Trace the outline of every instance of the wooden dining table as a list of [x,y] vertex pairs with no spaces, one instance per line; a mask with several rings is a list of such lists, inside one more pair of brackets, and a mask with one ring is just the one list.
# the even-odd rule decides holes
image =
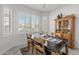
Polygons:
[[60,54],[60,50],[65,47],[65,54],[68,55],[68,50],[67,46],[68,42],[67,40],[63,40],[56,38],[53,37],[49,35],[37,33],[33,34],[32,35],[32,39],[37,38],[41,38],[45,40],[45,41],[44,45],[47,50],[51,51],[56,53],[56,52]]

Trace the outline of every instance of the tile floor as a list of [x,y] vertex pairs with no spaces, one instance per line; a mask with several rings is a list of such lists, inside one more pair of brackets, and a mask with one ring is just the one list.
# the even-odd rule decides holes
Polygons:
[[[24,44],[22,45],[20,45],[12,48],[5,52],[3,55],[22,55],[20,49],[21,48],[25,47]],[[79,49],[69,49],[69,55],[79,55]]]

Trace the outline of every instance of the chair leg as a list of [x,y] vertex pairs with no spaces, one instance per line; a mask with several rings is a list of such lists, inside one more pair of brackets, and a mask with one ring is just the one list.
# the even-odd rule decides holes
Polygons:
[[28,50],[29,52],[29,47],[30,47],[28,42]]
[[34,47],[32,45],[32,54],[33,56]]
[[66,44],[65,49],[65,51],[68,56],[68,46]]
[[36,54],[38,54],[37,48],[36,50]]

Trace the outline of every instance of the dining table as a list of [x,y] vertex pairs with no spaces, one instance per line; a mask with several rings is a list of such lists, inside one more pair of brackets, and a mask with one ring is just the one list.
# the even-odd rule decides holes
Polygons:
[[32,39],[37,38],[41,38],[45,40],[45,41],[44,45],[46,50],[45,49],[45,51],[49,50],[48,51],[56,52],[54,53],[59,53],[60,54],[61,49],[65,47],[65,52],[66,56],[68,53],[68,49],[67,44],[68,46],[68,41],[67,40],[63,40],[58,38],[56,38],[50,35],[39,33],[36,33],[32,34]]

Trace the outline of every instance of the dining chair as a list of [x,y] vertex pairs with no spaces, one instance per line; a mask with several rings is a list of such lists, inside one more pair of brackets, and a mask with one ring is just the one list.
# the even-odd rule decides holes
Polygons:
[[36,52],[37,55],[38,53],[38,52],[43,54],[44,55],[45,55],[45,51],[44,46],[45,40],[41,38],[34,38],[34,45]]
[[27,39],[28,47],[28,51],[31,51],[31,54],[33,54],[34,48],[34,42],[32,38],[31,39],[32,35],[31,34],[27,34]]

